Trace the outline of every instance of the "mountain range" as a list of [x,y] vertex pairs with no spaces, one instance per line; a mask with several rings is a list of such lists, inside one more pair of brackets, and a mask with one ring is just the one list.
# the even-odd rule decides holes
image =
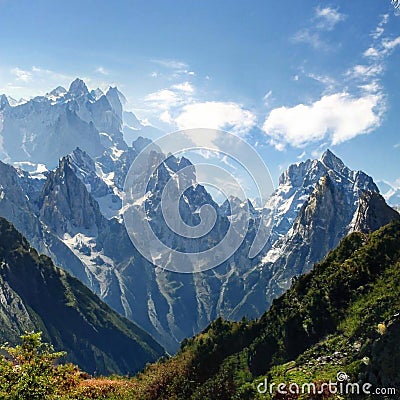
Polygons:
[[[89,92],[83,81],[76,79],[67,90],[60,87],[47,94],[13,106],[3,94],[0,100],[0,133],[2,140],[0,170],[0,215],[10,221],[27,239],[37,251],[52,258],[56,264],[81,281],[111,307],[149,333],[171,353],[177,350],[181,341],[198,333],[219,316],[234,320],[259,317],[270,307],[273,301],[290,287],[294,279],[307,272],[348,234],[358,230],[368,233],[384,225],[399,215],[387,206],[372,178],[361,171],[352,171],[328,149],[319,159],[294,164],[281,174],[278,186],[262,209],[252,208],[249,227],[242,245],[232,257],[213,270],[189,275],[175,273],[156,267],[142,257],[130,241],[123,222],[122,203],[124,182],[131,163],[150,141],[140,136],[153,129],[142,124],[134,115],[123,110],[123,95],[115,88],[110,88],[105,94],[99,90]],[[228,210],[225,204],[219,205],[193,175],[191,185],[185,194],[185,201],[180,208],[183,220],[192,225],[197,223],[199,209],[207,203],[217,211],[216,224],[206,239],[212,243],[218,242],[233,219],[243,218],[243,205],[248,199],[236,199],[236,206]],[[165,227],[159,205],[163,189],[176,171],[191,164],[189,160],[154,152],[148,166],[160,164],[148,189],[146,205],[151,223],[165,243],[174,245],[175,239]],[[249,249],[264,212],[273,217],[271,235],[260,255],[252,259],[248,257]],[[178,243],[184,250],[191,251],[208,243],[204,241]],[[136,139],[129,146],[124,139],[129,134]]]

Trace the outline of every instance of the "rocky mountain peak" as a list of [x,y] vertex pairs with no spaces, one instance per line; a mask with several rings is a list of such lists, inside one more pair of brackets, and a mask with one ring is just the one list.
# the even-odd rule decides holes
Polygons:
[[83,95],[87,95],[89,92],[87,87],[84,81],[78,78],[71,83],[69,90],[69,93],[77,97],[79,97]]
[[57,97],[62,95],[66,93],[67,93],[67,91],[64,87],[60,86],[58,86],[50,92],[49,91],[48,95]]
[[0,110],[2,110],[6,108],[10,107],[9,101],[8,100],[6,96],[7,95],[2,94],[1,96],[0,94]]
[[139,136],[137,139],[132,142],[132,146],[137,152],[141,152],[145,147],[152,143],[153,142],[149,139]]
[[342,160],[334,154],[331,150],[327,149],[323,154],[321,158],[321,162],[327,167],[338,172],[339,172],[345,168],[347,168],[346,167]]
[[378,193],[371,191],[365,191],[361,196],[356,214],[355,215],[354,225],[351,231],[356,231],[364,233],[370,233],[389,223],[394,220],[400,220],[400,214],[385,203],[385,199]]
[[87,169],[90,170],[95,171],[95,163],[93,159],[83,150],[82,150],[78,147],[66,157],[66,160],[70,163],[68,164],[72,164],[83,167],[83,166],[87,166]]
[[123,94],[115,87],[109,87],[109,88],[105,95],[111,106],[114,111],[121,120],[122,120],[123,117],[122,112],[123,114],[123,109],[122,104],[126,102],[126,100]]

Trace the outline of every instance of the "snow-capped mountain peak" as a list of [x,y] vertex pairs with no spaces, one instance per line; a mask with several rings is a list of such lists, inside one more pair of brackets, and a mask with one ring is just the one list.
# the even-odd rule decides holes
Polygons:
[[[350,203],[360,196],[363,191],[368,190],[375,192],[379,192],[378,188],[370,177],[361,171],[351,171],[343,162],[343,161],[329,150],[327,150],[320,159],[309,160],[290,165],[287,170],[281,174],[278,187],[267,202],[265,208],[271,210],[271,215],[274,215],[275,222],[271,235],[271,243],[286,234],[292,225],[300,210],[303,205],[312,192],[319,181],[324,176],[329,176],[332,182],[347,193],[347,200]],[[353,204],[352,207],[358,206]]]
[[78,97],[83,96],[89,94],[88,88],[83,80],[79,78],[76,78],[71,84],[68,92],[72,95],[76,97]]
[[341,159],[334,154],[333,152],[328,149],[323,153],[323,154],[321,158],[321,162],[328,168],[336,171],[339,172],[346,168],[347,168]]
[[47,94],[53,96],[58,97],[67,93],[67,91],[64,87],[60,86],[58,86],[50,92]]

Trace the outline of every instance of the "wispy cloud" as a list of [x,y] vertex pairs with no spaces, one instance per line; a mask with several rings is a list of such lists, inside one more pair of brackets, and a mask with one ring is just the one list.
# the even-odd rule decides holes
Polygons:
[[391,39],[385,39],[382,43],[383,47],[386,52],[389,52],[393,50],[398,46],[400,45],[400,36],[394,39],[390,40]]
[[326,91],[331,91],[336,87],[337,83],[335,79],[330,76],[322,74],[310,73],[305,73],[307,77],[308,77],[318,82],[324,86]]
[[317,21],[317,28],[321,30],[329,30],[327,31],[333,30],[336,25],[340,22],[346,20],[346,15],[341,13],[336,9],[329,7],[323,7],[318,6],[315,11],[315,17]]
[[109,72],[102,66],[100,66],[96,68],[95,71],[97,73],[107,76],[109,75]]
[[384,25],[387,24],[387,23],[389,19],[389,14],[384,14],[381,20],[374,31],[371,33],[371,37],[375,40],[379,39],[383,34],[384,32]]
[[325,50],[331,47],[321,38],[321,32],[332,31],[338,23],[344,21],[347,16],[341,13],[336,9],[329,7],[318,7],[314,11],[314,15],[310,22],[310,27],[298,31],[292,38],[294,42],[301,43],[306,43],[319,50],[323,49]]
[[376,63],[377,64],[366,65],[358,64],[356,65],[346,72],[346,75],[356,78],[368,79],[372,77],[374,77],[380,75],[383,71],[384,69],[382,64]]
[[16,68],[11,69],[11,73],[15,76],[17,81],[28,82],[32,79],[32,74],[30,71],[24,70],[18,67],[14,67]]
[[303,160],[306,155],[307,154],[306,151],[303,151],[302,153],[297,156],[297,159],[301,160],[302,158]]
[[322,41],[320,37],[319,33],[313,31],[309,29],[305,29],[296,33],[292,38],[294,42],[301,43],[306,43],[317,49],[325,49],[328,47],[325,42]]
[[178,60],[168,59],[152,59],[151,62],[159,67],[159,70],[156,70],[151,73],[151,77],[157,78],[162,76],[170,79],[171,80],[184,76],[189,77],[193,77],[197,75],[193,70],[191,70],[189,66],[186,62]]
[[187,69],[189,65],[184,62],[176,60],[160,59],[153,59],[152,62],[166,68],[177,70]]
[[263,97],[263,101],[265,106],[268,106],[272,96],[272,90],[269,90]]

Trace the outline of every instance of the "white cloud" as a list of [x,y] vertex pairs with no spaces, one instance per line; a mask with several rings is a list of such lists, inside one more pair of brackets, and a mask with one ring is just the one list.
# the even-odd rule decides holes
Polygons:
[[160,120],[165,123],[170,124],[174,123],[173,122],[173,119],[169,111],[170,110],[164,110],[160,115]]
[[271,98],[272,94],[272,90],[269,90],[263,97],[264,105],[268,106],[270,98]]
[[317,25],[318,28],[322,30],[326,30],[330,31],[334,28],[336,24],[346,19],[346,15],[342,14],[335,9],[328,7],[320,8],[322,7],[317,7],[315,11],[315,15],[319,22]]
[[318,148],[311,151],[311,156],[315,159],[320,159],[325,151],[326,151],[326,146],[323,150],[320,145]]
[[378,80],[374,80],[370,82],[359,86],[359,88],[365,92],[370,93],[377,93],[382,91],[382,87],[379,82]]
[[322,49],[327,47],[325,43],[321,40],[319,34],[311,31],[307,29],[306,29],[296,33],[293,37],[294,42],[311,44],[310,45],[317,49]]
[[364,90],[370,89],[371,92],[378,90],[377,85],[381,91],[381,87],[378,78],[383,73],[385,66],[385,58],[389,56],[400,44],[400,36],[393,39],[386,38],[382,38],[384,31],[384,26],[387,22],[389,17],[386,13],[378,25],[377,29],[375,29],[371,35],[374,38],[373,43],[362,55],[367,58],[368,62],[365,64],[360,64],[356,65],[345,74],[351,78],[367,82],[363,86],[359,86]]
[[174,119],[179,129],[201,128],[220,129],[231,129],[236,133],[241,134],[245,134],[256,125],[256,116],[250,111],[242,108],[239,104],[231,102],[227,102],[207,101],[185,105],[179,115]]
[[21,68],[16,67],[11,70],[11,73],[16,76],[16,79],[17,81],[28,82],[32,79],[32,74],[30,71],[19,69]]
[[348,74],[354,78],[369,78],[374,77],[382,73],[384,68],[383,69],[383,65],[376,63],[377,64],[367,65],[355,65],[352,69],[347,72],[347,76]]
[[371,37],[375,40],[379,39],[383,34],[384,32],[384,25],[387,24],[387,23],[389,19],[389,14],[383,14],[381,20],[375,30],[371,33]]
[[297,159],[301,160],[302,159],[306,156],[306,151],[303,151],[302,153],[297,156]]
[[186,81],[184,82],[174,84],[167,88],[164,88],[149,94],[144,97],[144,100],[161,121],[165,123],[171,123],[172,121],[171,112],[176,109],[192,102],[193,101],[192,96],[195,91],[195,87],[190,82]]
[[193,93],[195,90],[192,84],[191,83],[186,81],[186,82],[181,83],[177,84],[171,86],[172,89],[175,89],[184,92],[189,93]]
[[55,82],[59,82],[58,85],[59,85],[65,82],[69,82],[75,78],[72,76],[39,67],[33,66],[31,70],[34,75],[35,80],[51,80]]
[[384,106],[383,97],[379,94],[369,94],[356,98],[345,92],[324,96],[319,100],[309,105],[300,104],[293,107],[282,107],[272,110],[263,125],[263,130],[270,138],[271,143],[280,151],[288,144],[294,147],[302,147],[311,142],[317,142],[328,138],[333,145],[349,140],[361,134],[367,133],[379,125]]
[[189,68],[188,67],[188,65],[184,62],[176,60],[162,59],[155,59],[151,61],[156,64],[157,64],[169,69],[180,70]]
[[148,94],[144,99],[147,103],[151,103],[151,107],[152,106],[162,110],[166,110],[170,108],[174,107],[178,105],[180,101],[178,94],[174,91],[170,89],[162,89],[155,92]]
[[308,77],[320,83],[325,86],[327,90],[332,90],[336,85],[337,84],[335,80],[331,77],[327,75],[318,74],[312,73],[308,73],[307,76]]
[[158,71],[153,71],[151,75],[152,77],[156,77],[161,76],[167,77],[172,80],[183,76],[187,76],[191,77],[196,76],[196,73],[192,70],[189,69],[189,65],[185,62],[177,60],[167,59],[154,59],[149,61],[153,62],[151,63],[158,65],[162,71],[162,74]]
[[382,44],[384,48],[387,52],[389,52],[393,50],[398,46],[400,45],[400,36],[398,36],[398,37],[392,40],[386,39],[382,41]]
[[315,10],[314,16],[311,21],[312,22],[312,26],[308,28],[300,30],[292,38],[294,42],[311,44],[315,49],[329,49],[329,46],[321,38],[321,33],[325,31],[332,31],[336,25],[340,22],[345,20],[347,16],[345,14],[341,14],[338,10],[330,7],[317,7]]
[[104,67],[100,66],[97,68],[96,68],[95,72],[98,73],[99,73],[106,76],[110,74],[109,73]]
[[373,47],[369,47],[364,53],[365,58],[366,57],[370,57],[375,58],[380,56],[380,54],[378,50]]
[[[357,64],[343,74],[342,81],[315,74],[305,74],[309,77],[323,83],[329,90],[322,94],[319,99],[309,104],[299,104],[292,107],[281,107],[273,109],[264,121],[263,129],[276,149],[282,150],[288,145],[295,147],[303,147],[310,143],[324,143],[334,145],[351,139],[359,135],[368,133],[379,126],[386,107],[385,103],[384,88],[381,82],[381,78],[385,68],[385,60],[400,44],[400,37],[384,38],[385,26],[390,16],[386,14],[381,17],[376,29],[371,34],[372,42],[363,55],[367,58],[365,64]],[[316,15],[328,21],[325,30],[330,28],[344,18],[325,8],[317,8]],[[303,40],[309,39],[315,47],[324,45],[320,38],[319,33],[324,27],[320,25],[316,28],[307,30]]]

